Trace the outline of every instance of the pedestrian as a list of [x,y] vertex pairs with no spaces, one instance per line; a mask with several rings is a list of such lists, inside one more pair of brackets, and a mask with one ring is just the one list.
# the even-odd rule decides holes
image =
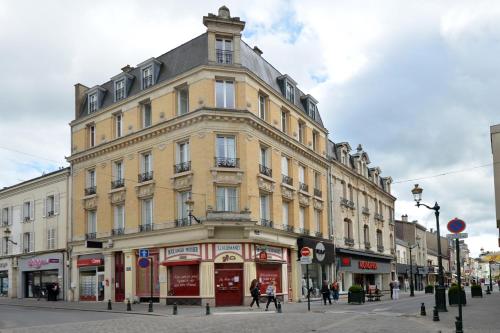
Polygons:
[[327,281],[328,280],[324,280],[322,285],[321,292],[323,297],[324,305],[328,304],[326,303],[327,299],[330,305],[332,304],[330,296],[330,290],[329,285]]
[[389,284],[390,288],[390,296],[392,300],[393,298],[393,286],[394,288],[392,280]]
[[330,288],[332,292],[333,299],[335,303],[338,301],[339,297],[339,285],[337,281],[338,280],[333,280],[335,281],[331,284]]
[[260,307],[259,301],[260,293],[260,285],[257,279],[255,279],[251,282],[250,291],[252,297],[252,301],[250,304],[251,309],[254,303],[256,304],[259,309]]
[[267,302],[265,311],[268,311],[269,304],[273,301],[276,309],[277,309],[277,302],[275,296],[275,292],[276,292],[274,284],[274,281],[270,281],[268,287],[267,285],[266,293],[268,300]]
[[54,283],[52,290],[53,288],[53,299],[51,300],[56,301],[57,301],[60,290],[58,283]]
[[398,300],[399,298],[399,281],[395,280],[392,284],[393,284],[393,300]]

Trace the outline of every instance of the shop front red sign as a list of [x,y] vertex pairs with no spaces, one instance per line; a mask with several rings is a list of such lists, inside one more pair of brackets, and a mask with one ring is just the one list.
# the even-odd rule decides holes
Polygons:
[[257,278],[260,283],[260,292],[264,295],[266,291],[267,287],[271,281],[275,281],[274,282],[277,294],[282,292],[281,286],[281,282],[282,268],[281,264],[257,264]]
[[99,266],[103,264],[103,260],[102,259],[94,258],[91,258],[87,259],[79,259],[77,262],[77,267],[94,266]]
[[345,258],[341,258],[341,266],[346,267],[352,266],[351,265],[351,259],[349,258],[343,257]]
[[375,262],[363,261],[359,261],[359,268],[362,269],[376,270],[377,268],[377,263]]
[[186,266],[176,266],[170,267],[170,288],[169,293],[173,296],[199,296],[199,265],[188,265]]
[[268,259],[267,252],[265,251],[263,251],[259,253],[259,260],[266,261]]

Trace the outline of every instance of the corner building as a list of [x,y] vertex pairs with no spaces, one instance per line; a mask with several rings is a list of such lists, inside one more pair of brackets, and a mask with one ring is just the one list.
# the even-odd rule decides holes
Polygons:
[[[265,60],[257,47],[252,48],[240,39],[246,22],[231,16],[227,7],[220,7],[218,15],[210,14],[202,18],[207,32],[158,57],[149,59],[134,67],[126,66],[108,82],[89,88],[81,84],[75,85],[75,119],[71,122],[72,152],[68,160],[71,164],[73,185],[73,209],[71,249],[71,295],[73,300],[148,300],[150,293],[150,273],[153,269],[153,298],[184,304],[240,305],[250,303],[249,285],[255,277],[262,282],[262,293],[270,280],[276,281],[278,297],[285,301],[301,298],[301,266],[297,264],[299,244],[313,244],[330,248],[326,195],[329,162],[326,156],[327,132],[322,123],[315,99],[299,90],[296,83],[290,76],[279,72]],[[333,271],[332,256],[319,256],[321,276],[328,278]],[[153,265],[144,269],[138,266],[138,251],[141,247],[149,249]],[[90,248],[85,245],[88,240],[102,242],[104,248]]]

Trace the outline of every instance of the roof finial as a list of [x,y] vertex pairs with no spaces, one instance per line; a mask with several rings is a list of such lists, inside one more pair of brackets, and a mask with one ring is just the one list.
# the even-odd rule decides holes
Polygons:
[[362,147],[362,145],[360,144],[358,144],[357,151],[360,152],[363,150]]
[[230,18],[230,12],[228,8],[229,7],[223,6],[219,8],[218,12],[218,16],[223,18],[228,19]]

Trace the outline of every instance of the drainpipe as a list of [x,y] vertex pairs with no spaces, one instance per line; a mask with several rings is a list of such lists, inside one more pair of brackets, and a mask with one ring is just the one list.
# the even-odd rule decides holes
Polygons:
[[332,169],[332,163],[330,163],[328,168],[327,177],[327,198],[328,196],[327,205],[328,231],[329,238],[331,238],[334,246],[334,252],[333,271],[332,269],[333,275],[333,279],[337,280],[336,262],[337,258],[336,257],[336,245],[334,233],[334,227],[333,229],[334,224],[333,203],[333,192]]

